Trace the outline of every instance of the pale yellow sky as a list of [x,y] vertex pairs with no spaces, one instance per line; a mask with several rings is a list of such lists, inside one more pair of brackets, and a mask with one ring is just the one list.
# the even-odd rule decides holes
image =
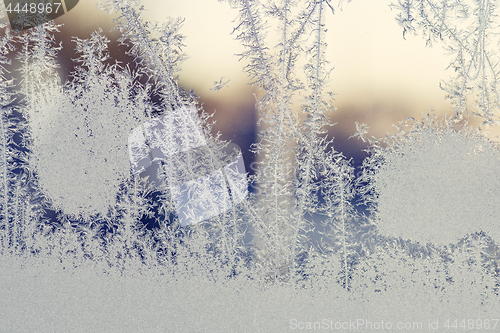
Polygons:
[[[437,44],[432,48],[426,48],[424,40],[419,36],[408,36],[404,41],[401,30],[394,18],[397,13],[388,7],[391,1],[354,0],[343,5],[341,10],[337,9],[334,15],[327,13],[328,44],[327,58],[335,68],[331,74],[330,89],[336,92],[335,103],[338,109],[334,116],[350,119],[349,124],[344,124],[350,129],[354,129],[354,120],[367,122],[373,127],[381,126],[371,134],[378,136],[391,129],[391,124],[411,116],[417,117],[432,107],[439,112],[450,114],[451,110],[445,99],[445,93],[439,87],[440,80],[447,80],[453,73],[445,70],[450,61],[441,46]],[[208,90],[223,76],[230,79],[229,87],[218,93],[218,97],[234,97],[238,87],[247,83],[246,74],[242,72],[243,65],[234,54],[243,50],[231,34],[237,12],[226,3],[220,3],[216,0],[143,0],[149,19],[160,21],[169,16],[186,18],[182,32],[185,36],[185,51],[189,58],[183,65],[180,77],[184,85],[195,90],[200,96],[216,96]],[[270,34],[277,33],[271,29]]]
[[[439,87],[439,81],[448,79],[454,73],[445,70],[451,59],[447,57],[441,45],[437,44],[432,48],[426,48],[424,39],[419,36],[408,36],[404,41],[401,30],[394,18],[397,13],[389,8],[390,0],[354,0],[343,5],[342,10],[337,8],[334,15],[329,11],[326,16],[327,26],[327,59],[335,69],[331,72],[329,88],[336,93],[334,104],[338,109],[332,116],[333,120],[339,122],[338,130],[353,134],[355,121],[367,123],[372,129],[369,134],[379,137],[392,130],[392,124],[412,116],[417,118],[432,107],[440,113],[451,113],[451,108],[445,100],[445,93]],[[230,116],[232,106],[224,110],[223,104],[233,105],[240,102],[248,106],[254,103],[253,90],[247,86],[247,75],[243,71],[244,61],[240,62],[235,54],[244,50],[231,34],[237,14],[227,3],[214,0],[142,0],[146,10],[145,19],[161,22],[168,17],[184,17],[185,21],[181,32],[186,38],[184,51],[189,58],[183,63],[180,77],[182,86],[193,90],[206,101],[207,112],[212,112],[215,107],[220,114]],[[74,10],[62,17],[65,24],[64,30],[73,35],[84,30],[91,31],[100,26],[107,28],[110,18],[95,8],[96,0],[81,1]],[[208,91],[215,81],[219,81],[223,77],[230,79],[229,84],[218,93]],[[270,39],[279,32],[270,29]],[[227,123],[235,123],[228,117]],[[80,38],[89,37],[83,33]],[[220,118],[219,123],[226,121]]]

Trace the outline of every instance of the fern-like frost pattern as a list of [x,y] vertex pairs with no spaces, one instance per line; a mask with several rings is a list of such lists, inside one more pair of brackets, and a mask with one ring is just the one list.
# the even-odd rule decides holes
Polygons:
[[[443,41],[453,54],[457,77],[442,86],[449,94],[455,114],[440,118],[432,112],[397,124],[397,132],[382,138],[369,137],[369,125],[358,124],[354,136],[366,143],[368,155],[360,171],[339,151],[330,135],[337,129],[327,116],[334,110],[333,92],[327,90],[328,77],[335,74],[327,58],[327,21],[334,19],[338,6],[329,0],[226,0],[236,15],[233,37],[244,46],[240,55],[252,85],[260,90],[255,105],[261,127],[252,150],[257,159],[255,174],[248,176],[240,147],[213,134],[211,118],[201,107],[195,95],[179,86],[177,77],[183,58],[182,19],[169,19],[164,23],[146,22],[140,0],[104,0],[99,7],[116,15],[115,28],[134,63],[126,67],[110,59],[107,36],[99,29],[86,39],[74,38],[76,68],[65,83],[58,75],[58,55],[68,46],[54,42],[61,27],[50,21],[14,36],[5,20],[0,22],[0,202],[0,329],[9,332],[99,331],[232,332],[276,332],[305,326],[332,325],[360,317],[386,324],[409,321],[421,322],[423,332],[437,321],[442,325],[450,318],[475,318],[464,332],[493,326],[500,310],[499,293],[499,148],[483,132],[498,123],[497,52],[492,46],[498,26],[493,19],[498,11],[494,1],[401,1],[394,5],[404,33],[422,31],[429,44]],[[485,122],[478,131],[465,123],[471,107]],[[217,91],[229,81],[219,80]]]

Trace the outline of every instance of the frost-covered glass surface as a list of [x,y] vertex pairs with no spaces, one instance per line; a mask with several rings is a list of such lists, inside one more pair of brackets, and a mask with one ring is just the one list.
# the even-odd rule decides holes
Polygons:
[[[14,35],[5,17],[1,23],[0,58],[0,332],[270,332],[314,330],[399,331],[491,331],[500,330],[499,264],[499,148],[485,133],[497,125],[497,50],[490,46],[497,39],[496,3],[489,1],[401,1],[393,6],[405,33],[422,31],[429,42],[445,42],[456,55],[456,77],[442,87],[449,92],[455,115],[440,118],[432,112],[398,123],[396,133],[380,139],[368,136],[368,125],[358,124],[353,136],[367,143],[369,155],[363,162],[362,172],[355,175],[353,163],[338,151],[328,132],[334,125],[327,117],[335,102],[325,87],[332,69],[326,56],[325,21],[338,7],[328,0],[276,1],[227,0],[235,15],[233,36],[245,47],[240,55],[253,85],[260,89],[255,101],[261,130],[252,148],[258,158],[255,174],[246,174],[241,149],[211,132],[213,122],[192,93],[179,86],[176,76],[183,58],[180,18],[161,24],[143,20],[140,0],[106,0],[99,5],[119,17],[114,24],[135,63],[127,65],[111,60],[108,37],[99,29],[86,39],[74,37],[72,46],[54,43],[61,28],[51,21]],[[64,46],[77,49],[76,69],[64,83],[59,76],[57,55]],[[485,120],[482,128],[475,130],[464,122],[471,110]],[[215,90],[225,89],[222,78]],[[293,108],[300,103],[300,115]]]

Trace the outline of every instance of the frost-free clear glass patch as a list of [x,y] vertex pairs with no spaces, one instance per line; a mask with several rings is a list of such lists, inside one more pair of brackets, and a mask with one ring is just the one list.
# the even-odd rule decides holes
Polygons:
[[19,32],[50,21],[63,15],[72,9],[78,4],[79,0],[4,0],[5,7],[7,12],[11,27],[14,32]]
[[219,151],[210,150],[206,144],[205,137],[196,117],[196,111],[194,107],[190,107],[170,112],[158,118],[154,118],[133,130],[128,140],[130,159],[133,174],[145,178],[155,187],[159,187],[162,181],[157,178],[157,162],[164,161],[169,163],[168,171],[170,174],[166,182],[169,187],[181,226],[185,226],[203,221],[218,215],[243,201],[248,193],[246,173],[241,150],[237,145],[231,143]]

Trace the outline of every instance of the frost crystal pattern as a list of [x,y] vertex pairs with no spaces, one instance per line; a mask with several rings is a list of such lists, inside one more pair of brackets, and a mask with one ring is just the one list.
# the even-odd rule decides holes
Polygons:
[[[181,227],[206,220],[219,214],[242,202],[248,193],[245,167],[241,150],[235,144],[231,144],[222,151],[211,154],[200,125],[196,117],[196,109],[192,107],[168,112],[160,117],[151,119],[144,124],[134,129],[129,137],[128,144],[133,174],[148,178],[148,182],[159,188],[161,183],[157,176],[158,167],[152,164],[168,159],[172,161],[173,170],[168,170],[176,176],[169,178],[169,186],[180,221]],[[223,164],[222,169],[209,168],[210,164],[216,165]]]

